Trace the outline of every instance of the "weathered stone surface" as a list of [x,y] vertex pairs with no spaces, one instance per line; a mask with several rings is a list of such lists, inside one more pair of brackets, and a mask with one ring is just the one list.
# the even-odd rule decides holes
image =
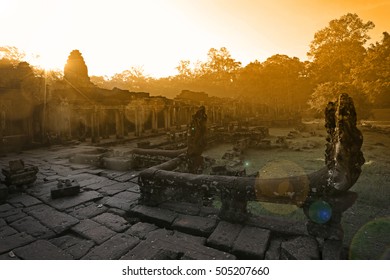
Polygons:
[[20,232],[25,232],[34,237],[47,239],[55,236],[55,233],[51,230],[45,226],[41,224],[38,220],[30,216],[27,216],[14,222],[10,224],[10,226],[16,229]]
[[303,222],[296,221],[292,221],[288,219],[283,217],[268,216],[260,215],[262,216],[251,217],[246,223],[251,226],[259,227],[271,230],[273,232],[277,232],[282,234],[291,235],[308,235],[307,229]]
[[1,227],[0,228],[0,238],[2,238],[13,235],[19,232],[17,231],[13,228],[9,226],[3,226]]
[[124,158],[116,158],[112,157],[114,158],[103,158],[103,164],[105,168],[112,170],[123,171],[127,171],[131,169],[132,163],[132,159]]
[[28,207],[42,203],[40,200],[36,199],[36,198],[24,193],[20,193],[20,194],[8,199],[8,202],[16,207]]
[[111,196],[129,189],[129,184],[127,183],[116,183],[114,184],[103,186],[99,189],[99,192],[105,194],[103,195],[107,195]]
[[166,209],[167,209],[180,213],[188,215],[198,215],[200,211],[200,208],[198,204],[194,204],[185,202],[166,202],[159,205],[159,207]]
[[206,237],[196,236],[188,234],[178,231],[174,231],[173,236],[177,238],[180,242],[196,244],[203,245],[205,245],[206,241]]
[[96,176],[95,177],[80,181],[80,186],[85,190],[97,190],[103,187],[107,187],[116,183],[118,182],[111,180],[110,180],[104,177]]
[[32,242],[36,239],[35,238],[25,233],[18,233],[13,235],[2,238],[0,244],[0,254],[7,252],[14,249]]
[[88,253],[88,252],[95,244],[93,241],[84,239],[77,237],[69,235],[65,235],[57,238],[51,239],[50,242],[63,250],[69,254],[75,259],[79,259]]
[[207,242],[208,246],[221,250],[229,252],[232,249],[234,242],[242,229],[242,225],[237,224],[233,224],[223,221],[221,221],[213,232],[207,240]]
[[117,215],[115,215],[111,213],[104,213],[92,219],[101,224],[106,226],[111,229],[117,232],[123,232],[128,228],[130,227],[130,224],[123,218]]
[[327,260],[338,260],[342,259],[343,246],[343,242],[339,240],[325,240],[322,251],[322,259]]
[[216,219],[215,219],[204,217],[185,215],[179,215],[175,220],[173,223],[173,228],[190,234],[208,237],[216,227],[217,223]]
[[131,213],[136,215],[138,216],[143,220],[148,222],[153,223],[159,226],[166,227],[170,227],[173,222],[177,216],[178,215],[174,212],[169,210],[153,207],[149,207],[144,205],[138,205],[131,209]]
[[59,210],[63,210],[72,207],[94,200],[101,198],[102,196],[101,194],[95,191],[90,191],[86,192],[83,192],[76,196],[60,198],[59,199],[51,200],[47,201],[48,204]]
[[117,234],[102,244],[92,249],[83,259],[92,260],[109,260],[118,259],[127,252],[134,247],[139,243],[139,239],[135,237],[130,236],[126,234]]
[[9,204],[3,204],[1,205],[0,206],[0,213],[5,212],[14,208],[14,207]]
[[148,234],[147,239],[139,244],[120,259],[131,259],[135,260],[148,259],[178,259],[183,257],[185,259],[222,259],[220,260],[229,259],[236,259],[233,255],[199,244],[199,240],[192,244],[191,239],[186,240],[189,242],[183,242],[183,239],[177,237],[170,231],[159,229]]
[[2,218],[0,220],[0,227],[7,225],[6,224],[5,220]]
[[12,253],[14,252],[10,253],[0,254],[0,260],[20,260],[17,256]]
[[59,248],[48,241],[44,240],[38,240],[23,247],[15,249],[14,252],[19,258],[27,260],[69,260],[73,259],[71,255],[68,254]]
[[139,194],[127,191],[126,191],[119,193],[108,199],[104,204],[107,206],[116,208],[121,209],[125,211],[130,211],[131,207],[135,205],[137,202],[140,195]]
[[84,238],[93,240],[95,243],[100,244],[102,243],[111,237],[115,234],[115,232],[108,228],[98,223],[91,220],[82,220],[81,222],[72,228],[72,230],[81,236],[85,237]]
[[6,218],[17,214],[20,213],[21,210],[16,208],[12,208],[6,211],[0,212],[0,218],[6,219]]
[[50,198],[50,192],[51,188],[56,186],[58,182],[54,181],[53,182],[42,184],[36,184],[30,188],[29,188],[25,191],[32,196],[37,197],[35,198],[47,200]]
[[25,210],[28,214],[34,217],[39,220],[42,224],[46,226],[58,234],[62,233],[79,222],[79,220],[67,214],[58,211],[53,208],[46,205],[37,205],[29,208]]
[[8,197],[8,187],[4,185],[3,186],[0,182],[0,204],[5,203],[7,201]]
[[78,219],[81,220],[97,216],[98,215],[107,211],[107,207],[104,206],[100,204],[94,203],[91,204],[87,206],[83,206],[74,210],[72,210],[69,214]]
[[20,209],[13,209],[12,211],[11,209],[12,215],[7,216],[5,219],[8,224],[18,220],[26,216],[26,214]]
[[246,259],[264,259],[264,255],[268,245],[270,237],[270,231],[264,229],[253,227],[247,226],[242,229],[234,243],[233,248],[233,253],[241,258]]
[[80,186],[77,181],[68,179],[64,179],[66,180],[59,180],[56,186],[52,188],[51,189],[51,197],[54,199],[64,197],[72,196],[76,195],[80,193]]
[[278,238],[271,238],[268,248],[265,255],[265,259],[268,260],[279,260],[280,258],[280,249],[282,241],[282,239]]
[[125,233],[139,238],[140,239],[145,239],[148,233],[157,229],[158,228],[156,225],[148,223],[139,222],[130,227]]
[[280,258],[284,260],[290,259],[301,260],[315,260],[320,258],[318,246],[317,241],[312,237],[304,236],[300,236],[287,241],[282,242],[281,247],[281,254]]
[[115,178],[126,174],[128,172],[124,172],[114,171],[104,170],[100,175],[112,180],[115,179]]
[[132,179],[133,179],[138,176],[138,172],[127,172],[126,174],[116,177],[115,178],[116,181],[121,182],[127,182]]

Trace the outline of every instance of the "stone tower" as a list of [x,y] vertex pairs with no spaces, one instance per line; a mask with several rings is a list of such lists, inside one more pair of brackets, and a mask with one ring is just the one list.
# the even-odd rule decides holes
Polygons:
[[64,68],[64,77],[65,81],[69,83],[71,86],[78,87],[89,87],[93,86],[88,75],[88,69],[82,56],[79,50],[73,50],[68,57],[67,63]]

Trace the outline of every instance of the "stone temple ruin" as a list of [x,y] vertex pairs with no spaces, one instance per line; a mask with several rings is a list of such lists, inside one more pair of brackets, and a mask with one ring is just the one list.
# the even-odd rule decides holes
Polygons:
[[[207,95],[184,91],[174,100],[161,97],[151,97],[146,93],[134,93],[117,89],[107,90],[98,88],[90,82],[86,65],[79,51],[73,51],[69,57],[63,81],[53,90],[48,90],[48,100],[45,111],[40,107],[33,111],[37,116],[50,115],[38,130],[50,135],[51,144],[75,145],[75,140],[94,143],[73,153],[74,146],[63,146],[48,150],[48,159],[43,160],[31,150],[29,164],[13,159],[7,166],[3,164],[0,194],[0,259],[18,258],[27,259],[341,259],[344,235],[341,220],[343,213],[354,204],[358,194],[349,190],[359,178],[364,160],[361,150],[363,138],[356,126],[356,114],[352,99],[343,93],[336,102],[330,102],[325,111],[325,124],[327,132],[324,168],[305,175],[266,179],[257,174],[247,174],[245,165],[239,158],[240,153],[249,147],[267,147],[271,144],[265,139],[269,132],[266,122],[257,122],[248,118],[253,111],[239,109],[243,104],[228,105],[221,100],[211,100]],[[251,202],[295,205],[303,210],[306,220],[300,221],[254,214],[248,209]],[[226,152],[222,163],[203,155],[207,144],[225,142],[233,143],[233,150]],[[107,144],[112,135],[123,145],[109,149]],[[134,134],[127,141],[136,145],[124,151],[128,134]],[[15,147],[9,146],[4,152],[11,152]],[[192,96],[200,96],[200,101]]]

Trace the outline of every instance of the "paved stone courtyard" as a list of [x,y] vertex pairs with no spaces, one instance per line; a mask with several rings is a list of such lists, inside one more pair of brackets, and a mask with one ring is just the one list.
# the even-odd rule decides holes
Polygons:
[[[221,259],[332,259],[339,258],[342,246],[338,241],[327,241],[323,245],[320,240],[309,236],[303,223],[267,217],[253,217],[245,224],[233,224],[217,219],[218,209],[191,204],[166,202],[157,207],[149,207],[138,204],[139,192],[137,171],[121,172],[96,168],[86,165],[69,163],[69,155],[76,153],[79,146],[73,147],[53,147],[49,149],[36,149],[0,158],[1,167],[7,166],[9,160],[21,159],[27,164],[39,166],[38,179],[31,187],[9,195],[8,200],[0,206],[0,259],[6,260],[17,259],[39,260],[98,259]],[[76,179],[81,188],[80,193],[74,196],[52,199],[50,191],[61,177]]]

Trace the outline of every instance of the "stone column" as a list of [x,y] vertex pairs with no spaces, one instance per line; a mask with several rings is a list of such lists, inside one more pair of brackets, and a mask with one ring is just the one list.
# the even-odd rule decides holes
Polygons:
[[124,137],[124,131],[123,116],[123,112],[119,109],[118,108],[115,112],[116,131],[116,138],[119,139],[123,139]]
[[165,130],[170,130],[171,119],[170,112],[170,107],[166,107],[165,109],[164,107],[164,126]]
[[156,108],[154,107],[152,107],[151,112],[152,128],[152,132],[155,133],[158,131],[158,124]]
[[100,139],[99,132],[99,124],[98,117],[97,108],[94,106],[91,113],[91,142],[94,143],[99,143]]

